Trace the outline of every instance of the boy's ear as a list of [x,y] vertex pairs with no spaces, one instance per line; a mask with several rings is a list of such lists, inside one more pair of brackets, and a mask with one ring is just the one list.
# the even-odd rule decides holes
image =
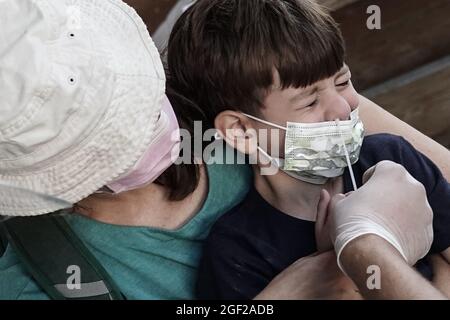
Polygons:
[[257,150],[258,143],[256,130],[251,125],[251,123],[245,115],[236,111],[228,110],[222,112],[215,117],[215,127],[219,132],[220,135],[228,144],[242,153],[250,155],[255,154]]

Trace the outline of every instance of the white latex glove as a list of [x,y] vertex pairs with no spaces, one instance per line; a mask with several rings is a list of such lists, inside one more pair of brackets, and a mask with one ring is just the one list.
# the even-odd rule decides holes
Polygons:
[[422,184],[413,178],[404,167],[390,161],[383,161],[366,171],[363,178],[363,187],[345,196],[341,194],[334,196],[329,206],[329,223],[331,239],[334,245],[337,256],[338,264],[342,268],[338,259],[344,247],[351,241],[360,236],[367,234],[375,234],[385,239],[396,248],[409,264],[413,265],[427,254],[431,246],[433,238],[432,220],[433,214],[426,197],[425,189]]

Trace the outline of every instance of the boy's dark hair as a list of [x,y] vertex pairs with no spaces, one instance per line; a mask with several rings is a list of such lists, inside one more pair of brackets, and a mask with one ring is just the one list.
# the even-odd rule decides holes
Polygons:
[[[168,58],[168,93],[181,127],[193,133],[193,121],[198,120],[203,121],[203,130],[213,127],[215,118],[222,110],[233,109],[258,115],[266,92],[273,84],[274,68],[279,72],[282,87],[303,87],[333,75],[343,66],[345,51],[341,33],[336,23],[318,4],[311,0],[199,0],[180,17],[175,25],[170,38],[167,50]],[[181,200],[196,189],[199,177],[198,165],[193,164],[172,165],[156,182],[166,186],[171,191],[170,200]]]
[[282,88],[293,87],[304,87],[333,75],[343,66],[345,53],[343,38],[337,25],[330,15],[312,0],[199,0],[182,15],[175,25],[168,44],[168,85],[199,107],[205,114],[211,127],[217,114],[226,109],[234,109],[257,115],[266,92],[273,84],[274,68],[279,72]]

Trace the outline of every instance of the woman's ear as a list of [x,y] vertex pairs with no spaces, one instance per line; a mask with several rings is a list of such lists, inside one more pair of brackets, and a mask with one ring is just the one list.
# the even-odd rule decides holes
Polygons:
[[258,143],[256,130],[251,125],[251,123],[245,115],[239,112],[228,110],[220,113],[215,119],[215,127],[218,131],[220,135],[228,144],[242,153],[250,155],[255,154],[257,150]]

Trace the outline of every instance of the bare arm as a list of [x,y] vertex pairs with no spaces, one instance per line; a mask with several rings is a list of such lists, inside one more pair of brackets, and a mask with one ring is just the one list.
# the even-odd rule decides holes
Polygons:
[[446,297],[450,299],[450,248],[448,248],[439,254],[431,257],[433,268],[433,272],[434,274],[433,283]]
[[[362,295],[366,298],[371,299],[445,299],[445,296],[425,279],[409,266],[394,247],[380,237],[373,235],[365,235],[350,242],[343,250],[340,260],[344,268],[360,290]],[[368,266],[379,266],[380,273],[381,287],[378,289],[369,289],[367,284],[368,278],[371,274],[367,274]]]
[[[445,299],[445,295],[449,294],[448,283],[450,272],[444,264],[446,263],[443,258],[433,257],[433,268],[440,270],[433,282],[436,288],[408,265],[395,248],[378,236],[372,235],[365,235],[352,240],[344,249],[340,257],[341,263],[352,280],[343,275],[337,267],[335,254],[331,251],[302,258],[293,264],[277,276],[255,299],[259,300],[274,299],[346,299],[350,300],[363,298],[372,299]],[[380,267],[381,289],[368,290],[367,282],[368,278],[367,267],[375,264]]]
[[336,263],[336,256],[333,250],[327,252],[314,254],[303,258],[295,262],[276,277],[254,299],[259,300],[311,299],[343,299],[347,300],[362,299],[354,283],[340,271]]
[[[431,262],[433,267],[433,280],[432,282],[436,288],[440,290],[446,297],[450,299],[450,265],[446,259],[445,254],[435,254],[430,257]],[[443,252],[449,252],[449,249]]]
[[[360,96],[361,101],[360,106],[361,112],[361,116],[363,120],[368,134],[386,132],[402,136],[415,146],[420,151],[430,158],[440,169],[447,180],[450,181],[450,151],[433,140],[391,114],[383,109],[375,103],[364,97]],[[450,248],[441,253],[446,262],[450,265]],[[445,277],[440,277],[439,280]]]
[[441,253],[444,258],[449,265],[450,265],[450,248],[448,248]]
[[373,102],[362,96],[360,96],[360,115],[366,127],[367,134],[382,133],[389,133],[402,136],[406,139],[416,148],[432,160],[440,169],[448,181],[450,181],[450,151],[430,138],[420,132],[383,109]]

